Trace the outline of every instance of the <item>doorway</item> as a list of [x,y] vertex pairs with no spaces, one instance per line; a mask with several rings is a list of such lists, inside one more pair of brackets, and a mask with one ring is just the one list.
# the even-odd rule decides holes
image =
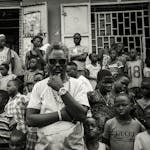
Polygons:
[[19,55],[19,9],[0,9],[0,34],[5,34],[7,39],[7,46],[12,49],[16,51]]

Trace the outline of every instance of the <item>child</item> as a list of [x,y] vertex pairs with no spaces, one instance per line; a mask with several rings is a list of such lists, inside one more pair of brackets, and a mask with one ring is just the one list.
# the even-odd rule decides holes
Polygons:
[[119,78],[115,81],[112,92],[113,92],[114,95],[116,95],[121,92],[129,93],[128,92],[129,78],[126,76],[119,76],[121,77],[117,77]]
[[86,89],[85,88],[86,92],[93,91],[93,90],[92,86],[90,82],[86,76],[88,74],[85,74],[89,71],[86,69],[85,69],[81,71],[78,70],[78,65],[77,67],[76,63],[72,62],[69,62],[67,65],[67,72],[68,76],[76,78],[81,82],[84,84]]
[[124,66],[123,66],[122,62],[118,60],[117,55],[117,51],[115,49],[111,49],[110,52],[110,60],[107,65],[109,70],[110,70],[115,80],[115,77],[116,79],[118,75],[122,74],[122,70]]
[[25,117],[25,112],[26,108],[25,107],[26,101],[27,101],[25,96],[20,94],[18,91],[20,85],[20,81],[16,79],[12,79],[14,80],[10,80],[7,85],[7,90],[10,97],[10,98],[6,106],[5,107],[5,112],[8,117],[12,117],[17,123],[16,129],[17,127],[17,129],[23,131],[21,132],[26,132]]
[[134,140],[136,135],[143,130],[143,126],[139,123],[139,121],[132,119],[130,115],[131,107],[131,103],[130,99],[127,94],[123,93],[120,93],[116,98],[114,102],[114,109],[116,113],[116,117],[113,118],[107,121],[105,125],[103,137],[103,141],[110,146],[111,150],[133,150],[134,144]]
[[136,49],[131,49],[130,54],[130,61],[127,61],[125,69],[125,71],[128,75],[130,79],[129,88],[131,88],[135,94],[139,94],[137,93],[136,93],[141,86],[142,78],[142,68],[143,70],[142,62],[141,60],[137,60],[137,53]]
[[95,53],[91,53],[89,56],[90,61],[91,59],[91,64],[87,65],[86,68],[87,69],[88,69],[90,74],[89,75],[89,79],[91,84],[94,90],[96,86],[97,75],[101,67],[100,66],[98,63],[98,58],[96,54]]
[[17,78],[16,77],[16,75],[12,74],[8,74],[9,69],[9,65],[7,64],[1,64],[0,67],[1,78],[0,79],[0,89],[5,90],[7,90],[7,84],[9,80]]
[[33,45],[33,49],[29,51],[26,53],[25,64],[27,71],[30,67],[29,66],[30,60],[31,58],[35,58],[39,61],[37,61],[38,69],[43,70],[44,68],[45,62],[44,57],[45,53],[42,49],[41,51],[40,48],[43,44],[42,45],[43,39],[41,36],[35,36],[31,41],[31,42]]
[[29,82],[33,82],[34,80],[34,75],[38,72],[39,72],[38,66],[38,62],[37,58],[31,58],[29,62],[29,70],[26,71],[24,77],[24,81],[25,83]]
[[144,116],[146,125],[146,131],[143,132],[138,134],[135,139],[134,146],[134,150],[149,150],[150,148],[150,105],[148,105],[144,110],[145,118]]
[[144,77],[150,77],[150,58],[148,56],[145,61],[146,66],[144,67],[143,72]]
[[87,118],[85,121],[84,125],[85,139],[86,149],[89,150],[106,150],[105,144],[104,144],[100,142],[99,141],[99,129],[95,119],[91,117],[92,118]]
[[68,62],[66,72],[67,70],[67,75],[71,77],[76,78],[78,77],[78,69],[76,68],[78,68],[77,64],[71,61],[72,62]]
[[135,108],[136,117],[143,125],[144,123],[144,119],[143,121],[144,114],[144,110],[149,104],[150,106],[150,78],[145,78],[142,80],[141,89],[143,97],[140,99],[134,101],[136,102],[134,106]]
[[12,150],[25,150],[26,140],[26,135],[22,132],[18,130],[14,130],[11,134],[10,139],[9,149]]

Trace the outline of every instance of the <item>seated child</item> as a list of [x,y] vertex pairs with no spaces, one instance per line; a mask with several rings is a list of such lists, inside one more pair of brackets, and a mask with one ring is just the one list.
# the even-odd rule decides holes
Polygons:
[[85,140],[86,148],[84,149],[89,150],[106,150],[105,144],[104,144],[100,142],[99,141],[99,132],[100,134],[98,126],[95,119],[91,117],[90,117],[86,119],[84,124]]
[[26,140],[26,134],[25,134],[22,132],[18,130],[14,130],[11,134],[10,138],[9,149],[12,150],[25,150]]
[[149,150],[150,148],[150,105],[149,105],[144,109],[145,121],[146,131],[143,132],[138,134],[135,139],[134,146],[134,150]]
[[138,133],[144,130],[144,128],[140,122],[131,118],[130,112],[132,108],[131,107],[131,101],[128,95],[124,93],[121,93],[115,98],[114,103],[114,109],[116,113],[116,116],[113,118],[107,121],[104,128],[103,138],[103,142],[110,146],[111,150],[133,150],[135,137]]

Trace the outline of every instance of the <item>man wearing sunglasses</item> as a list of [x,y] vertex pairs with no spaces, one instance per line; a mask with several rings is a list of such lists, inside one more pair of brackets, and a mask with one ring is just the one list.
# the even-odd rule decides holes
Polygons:
[[89,105],[84,85],[74,78],[68,77],[66,73],[67,60],[67,56],[64,47],[58,44],[52,46],[47,52],[46,57],[48,65],[49,77],[39,82],[35,85],[31,94],[31,98],[28,106],[27,113],[27,121],[28,125],[38,127],[38,142],[36,145],[35,149],[40,150],[46,149],[54,150],[58,150],[63,149],[68,150],[72,149],[77,150],[84,150],[83,135],[83,130],[82,123],[86,117],[87,112]]

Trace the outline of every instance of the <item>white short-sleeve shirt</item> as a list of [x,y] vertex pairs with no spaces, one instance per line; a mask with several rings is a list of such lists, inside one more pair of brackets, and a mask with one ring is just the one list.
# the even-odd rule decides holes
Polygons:
[[[52,88],[47,85],[49,78],[47,78],[37,83],[34,87],[31,94],[31,98],[28,105],[28,108],[40,109],[40,114],[43,114],[55,112],[62,109],[65,106],[61,98],[56,91],[52,90]],[[66,88],[76,101],[80,103],[82,105],[88,106],[89,108],[89,104],[85,88],[83,83],[78,81],[77,79],[73,78],[70,77],[69,81],[65,83],[64,82],[64,87]],[[58,121],[58,122],[51,124],[40,129],[41,132],[47,135],[56,134],[62,131],[67,130],[73,126],[74,126],[74,124],[70,122],[64,121]]]

